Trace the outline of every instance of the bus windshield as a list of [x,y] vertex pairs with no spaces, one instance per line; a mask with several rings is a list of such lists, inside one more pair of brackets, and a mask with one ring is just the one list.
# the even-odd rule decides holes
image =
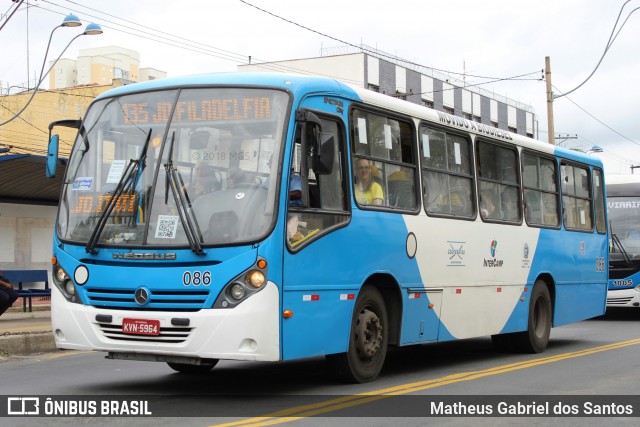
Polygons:
[[[611,233],[616,235],[624,249],[631,258],[640,258],[640,197],[608,197],[608,204],[609,218],[611,229]],[[614,253],[616,251],[614,246]]]
[[260,88],[242,89],[224,87],[157,91],[105,98],[92,104],[80,129],[69,160],[58,217],[57,232],[61,240],[87,244],[87,250],[96,246],[126,246],[191,247],[196,253],[199,246],[247,243],[258,240],[268,232],[274,216],[279,155],[290,98],[285,92]]

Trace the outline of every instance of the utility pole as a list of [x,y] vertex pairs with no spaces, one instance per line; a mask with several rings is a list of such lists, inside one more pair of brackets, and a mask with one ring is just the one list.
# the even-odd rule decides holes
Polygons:
[[555,136],[553,110],[553,96],[551,78],[551,73],[550,58],[548,55],[545,59],[545,74],[547,97],[547,105],[548,127],[548,140],[549,144],[555,145]]

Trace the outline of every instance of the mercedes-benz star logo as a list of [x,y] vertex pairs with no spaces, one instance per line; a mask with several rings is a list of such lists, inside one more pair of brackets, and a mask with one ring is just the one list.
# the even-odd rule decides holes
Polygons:
[[139,288],[135,291],[134,298],[135,300],[139,305],[143,305],[147,303],[149,299],[149,295],[147,290],[143,288]]

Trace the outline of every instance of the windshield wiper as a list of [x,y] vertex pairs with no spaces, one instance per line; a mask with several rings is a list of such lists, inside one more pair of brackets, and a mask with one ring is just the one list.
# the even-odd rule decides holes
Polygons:
[[149,131],[140,156],[137,160],[131,159],[121,177],[108,202],[106,207],[100,215],[93,231],[85,248],[86,252],[92,254],[98,253],[96,249],[97,242],[105,226],[107,221],[121,196],[127,191],[127,195],[134,192],[139,178],[146,165],[146,156],[151,138],[152,128]]
[[191,202],[184,188],[184,183],[173,163],[173,150],[175,138],[175,130],[172,136],[169,152],[168,161],[164,164],[166,177],[165,180],[165,203],[167,205],[169,189],[170,187],[175,202],[180,219],[184,227],[185,234],[192,250],[197,255],[205,255],[201,245],[203,238],[198,222],[192,209]]
[[615,246],[617,246],[620,250],[621,254],[622,254],[625,261],[628,265],[631,265],[631,262],[626,251],[623,246],[618,237],[615,233],[611,233],[612,237],[612,241],[613,241]]

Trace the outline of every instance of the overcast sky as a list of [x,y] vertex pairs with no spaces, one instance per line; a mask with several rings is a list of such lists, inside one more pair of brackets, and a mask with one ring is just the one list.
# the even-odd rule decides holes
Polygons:
[[[624,0],[545,0],[529,1],[505,0],[401,0],[394,2],[375,0],[251,0],[247,2],[301,25],[333,37],[329,38],[277,18],[237,0],[109,0],[25,0],[21,9],[7,22],[5,14],[12,10],[12,0],[0,0],[0,53],[0,81],[4,90],[11,85],[25,85],[40,69],[51,30],[70,12],[80,17],[84,24],[95,22],[104,27],[104,35],[79,37],[63,56],[76,59],[79,49],[116,45],[140,52],[142,66],[166,71],[169,76],[234,70],[251,55],[253,61],[272,61],[320,56],[322,49],[348,47],[339,40],[355,45],[364,44],[426,66],[449,71],[457,78],[466,71],[468,84],[487,82],[475,76],[505,78],[534,73],[533,78],[541,76],[546,55],[551,57],[552,79],[557,94],[572,90],[588,77],[602,56]],[[566,146],[586,150],[596,144],[605,150],[600,155],[608,173],[629,173],[631,164],[640,165],[640,45],[640,9],[629,18],[594,75],[571,95],[554,100],[555,134],[577,136],[562,143]],[[479,86],[532,106],[539,124],[539,139],[547,141],[547,112],[544,81],[505,81]],[[75,28],[61,28],[55,32],[48,59],[57,57],[70,39],[82,30]],[[640,0],[630,0],[624,9],[617,29],[635,8],[640,8]]]

